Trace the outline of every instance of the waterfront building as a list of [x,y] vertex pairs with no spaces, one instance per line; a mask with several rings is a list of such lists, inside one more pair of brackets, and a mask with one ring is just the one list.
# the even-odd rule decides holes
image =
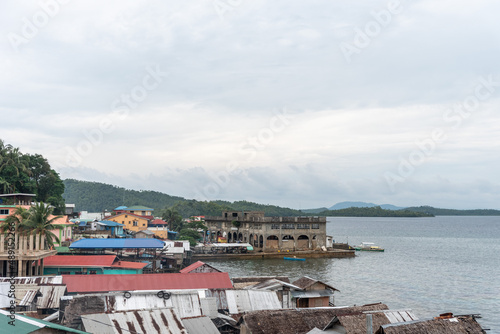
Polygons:
[[[17,232],[17,225],[14,242],[10,241],[7,231],[0,233],[0,276],[26,276],[39,275],[43,274],[43,259],[51,255],[55,255],[57,251],[52,249],[48,249],[44,239],[40,240],[39,234],[33,235],[22,234]],[[14,214],[18,207],[29,209],[34,202],[35,194],[17,193],[12,194],[0,194],[0,224],[3,224],[8,216]],[[9,250],[15,256],[15,260],[9,259]]]
[[266,217],[263,211],[223,211],[221,217],[205,217],[205,222],[208,228],[207,235],[209,241],[215,242],[220,238],[226,238],[228,242],[239,242],[250,243],[256,250],[271,251],[278,251],[312,250],[330,246],[327,244],[326,227],[326,217]]

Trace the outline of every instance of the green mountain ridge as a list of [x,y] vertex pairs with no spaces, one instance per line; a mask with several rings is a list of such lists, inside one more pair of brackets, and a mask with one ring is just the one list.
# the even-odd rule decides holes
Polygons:
[[161,216],[162,211],[167,208],[174,208],[184,217],[199,215],[218,216],[225,210],[241,211],[245,210],[264,211],[267,216],[305,216],[309,215],[322,216],[380,217],[429,217],[439,215],[481,215],[500,216],[500,210],[460,210],[435,208],[430,206],[410,207],[399,210],[385,209],[379,206],[373,207],[353,207],[335,210],[329,210],[325,208],[308,209],[298,210],[271,205],[259,204],[243,200],[231,202],[222,200],[206,201],[199,201],[178,196],[173,196],[157,191],[143,191],[131,190],[116,186],[97,182],[81,181],[73,179],[63,180],[65,190],[63,196],[66,203],[74,203],[77,211],[101,212],[105,210],[110,211],[121,205],[129,206],[136,205],[141,205],[153,208],[155,216]]

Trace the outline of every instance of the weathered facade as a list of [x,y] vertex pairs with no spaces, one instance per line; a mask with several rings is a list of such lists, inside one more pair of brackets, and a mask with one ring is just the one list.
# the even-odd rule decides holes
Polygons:
[[255,248],[259,250],[269,251],[298,250],[312,250],[327,246],[326,241],[326,217],[265,217],[264,212],[258,211],[223,211],[221,217],[206,217],[205,222],[208,228],[207,232],[209,241],[216,242],[219,237],[227,238],[227,242],[248,242]]

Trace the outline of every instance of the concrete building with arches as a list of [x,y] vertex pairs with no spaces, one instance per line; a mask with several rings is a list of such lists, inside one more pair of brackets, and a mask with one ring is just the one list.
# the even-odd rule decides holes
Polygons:
[[223,211],[221,217],[205,217],[205,222],[208,228],[207,235],[207,240],[211,242],[216,242],[221,237],[226,239],[228,243],[241,242],[249,243],[257,250],[269,251],[298,250],[312,250],[324,247],[328,247],[327,243],[326,228],[326,217],[265,217],[264,211]]

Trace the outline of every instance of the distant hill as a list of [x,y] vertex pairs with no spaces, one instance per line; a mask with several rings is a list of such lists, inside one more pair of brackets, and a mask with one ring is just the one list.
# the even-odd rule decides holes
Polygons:
[[384,204],[380,205],[372,203],[362,202],[356,202],[344,201],[346,202],[341,202],[334,205],[327,209],[330,210],[337,210],[344,209],[352,207],[356,207],[360,208],[365,207],[381,207],[382,209],[391,210],[399,210],[404,209],[403,207],[399,207],[389,204]]
[[352,207],[336,210],[328,210],[318,213],[318,215],[325,216],[333,216],[356,217],[432,217],[433,214],[423,212],[419,212],[411,211],[407,209],[401,210],[392,210],[384,209],[379,206],[373,207]]
[[80,181],[73,179],[63,179],[65,190],[63,196],[66,203],[76,204],[75,211],[101,212],[105,210],[111,211],[119,206],[126,205],[126,206],[139,205],[146,206],[155,209],[155,214],[158,215],[160,210],[168,206],[172,206],[185,199],[181,197],[171,196],[160,192],[152,191],[141,191],[131,190],[116,186],[97,182]]
[[436,208],[429,206],[421,206],[417,207],[409,207],[405,209],[410,211],[428,213],[437,216],[500,216],[500,210],[486,209],[459,210],[454,209],[450,209]]
[[105,210],[111,211],[119,206],[143,205],[155,209],[154,216],[161,216],[161,211],[167,208],[175,207],[183,217],[188,217],[197,215],[220,216],[223,210],[232,210],[236,211],[245,210],[265,211],[266,216],[300,216],[305,214],[299,210],[295,210],[271,205],[266,205],[244,201],[227,202],[229,201],[205,201],[189,200],[182,197],[169,195],[155,191],[137,191],[102,183],[67,179],[62,182],[64,182],[65,190],[63,197],[67,203],[75,204],[77,211],[101,212]]
[[321,212],[324,211],[328,210],[328,208],[324,207],[320,208],[312,209],[302,209],[301,211],[307,214],[316,214]]

